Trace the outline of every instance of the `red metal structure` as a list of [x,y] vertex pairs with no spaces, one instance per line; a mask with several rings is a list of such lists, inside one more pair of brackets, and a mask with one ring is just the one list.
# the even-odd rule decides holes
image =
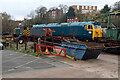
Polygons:
[[52,32],[56,32],[55,31],[50,29],[51,28],[45,28],[42,30],[45,30],[45,36],[52,36]]
[[[44,45],[41,44],[37,44],[37,53],[49,55],[53,55],[62,57],[66,57],[67,53],[66,54],[66,49],[55,47]],[[55,52],[55,54],[52,54],[53,49]],[[60,51],[57,51],[58,50]],[[64,53],[63,54],[63,52],[64,52]]]

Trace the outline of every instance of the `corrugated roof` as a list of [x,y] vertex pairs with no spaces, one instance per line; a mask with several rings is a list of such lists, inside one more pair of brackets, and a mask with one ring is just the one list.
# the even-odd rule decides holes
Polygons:
[[111,15],[115,15],[119,14],[120,16],[120,10],[116,11],[113,12],[109,14]]

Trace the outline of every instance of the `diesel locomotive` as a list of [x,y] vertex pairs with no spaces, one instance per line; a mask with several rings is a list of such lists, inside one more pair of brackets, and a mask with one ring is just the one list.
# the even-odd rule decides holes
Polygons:
[[99,22],[74,22],[72,23],[63,23],[59,24],[57,23],[53,23],[45,25],[46,24],[37,25],[33,25],[33,29],[37,29],[50,28],[50,29],[55,31],[53,34],[53,36],[65,36],[69,37],[73,36],[74,33],[75,38],[82,40],[94,40],[98,39],[102,37],[102,31],[101,26]]
[[[53,37],[54,35],[54,37],[56,36],[71,37],[74,35],[75,38],[81,40],[96,40],[102,37],[102,33],[101,24],[98,22],[73,22],[71,23],[51,23],[46,25],[46,24],[37,25],[27,26],[21,26],[19,30],[17,27],[16,32],[18,34],[25,35],[30,37],[30,36],[34,35],[35,36],[40,36],[38,35],[43,36],[45,36],[45,29],[50,29],[51,31],[55,31],[51,33]],[[50,33],[49,31],[48,33]]]

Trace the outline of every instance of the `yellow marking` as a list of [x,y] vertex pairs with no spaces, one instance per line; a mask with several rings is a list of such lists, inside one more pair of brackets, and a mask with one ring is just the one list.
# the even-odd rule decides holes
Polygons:
[[15,39],[11,38],[12,41]]
[[[95,35],[94,30],[94,25],[87,25],[87,31],[93,31],[92,38],[94,41],[94,33]],[[88,29],[88,26],[90,26],[90,29]],[[92,29],[91,30],[91,28],[92,28]]]
[[[74,57],[73,57],[67,55],[65,56],[69,58],[73,60],[74,60]],[[61,55],[63,55],[64,56],[66,54],[61,53]]]
[[74,57],[73,57],[67,55],[65,56],[71,59],[74,60]]
[[[87,25],[87,31],[93,31],[92,37],[93,41],[95,37],[102,37],[102,30],[100,29],[94,29],[94,25]],[[91,28],[89,29],[88,30],[88,26],[92,26],[92,30]]]
[[30,30],[24,30],[23,33],[23,35],[30,34]]
[[49,52],[47,48],[45,52],[47,55]]

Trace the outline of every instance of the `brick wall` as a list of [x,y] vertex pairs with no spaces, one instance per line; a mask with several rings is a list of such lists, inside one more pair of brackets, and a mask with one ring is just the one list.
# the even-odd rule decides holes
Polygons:
[[54,19],[55,18],[60,18],[62,14],[62,12],[60,12],[60,11],[57,7],[56,9],[50,10],[49,11],[49,17]]

